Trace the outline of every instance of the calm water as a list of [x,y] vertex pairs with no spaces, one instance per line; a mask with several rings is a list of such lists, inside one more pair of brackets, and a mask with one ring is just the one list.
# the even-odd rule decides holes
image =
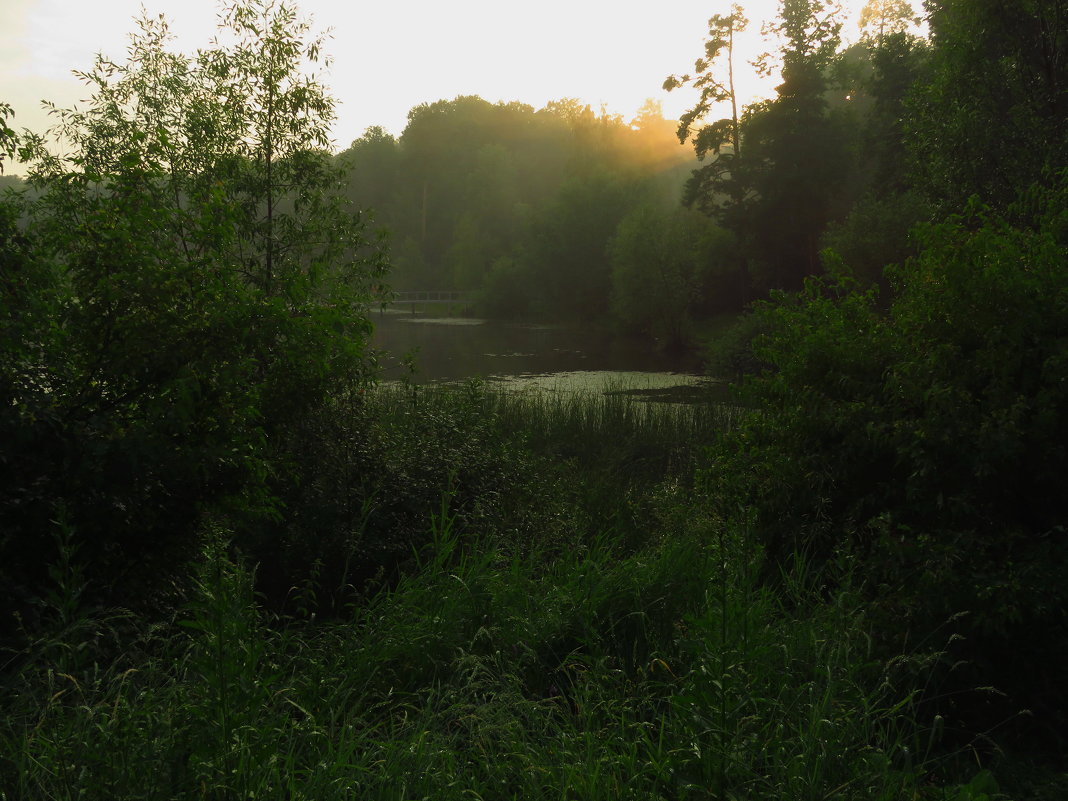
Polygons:
[[647,341],[572,326],[528,324],[455,317],[440,317],[394,310],[373,312],[376,346],[389,352],[384,379],[398,379],[407,374],[399,361],[405,353],[413,355],[417,371],[411,378],[418,382],[458,381],[476,377],[517,389],[535,388],[558,391],[608,391],[628,390],[652,399],[667,399],[673,391],[677,396],[712,383],[700,375],[700,363],[693,355],[661,353]]

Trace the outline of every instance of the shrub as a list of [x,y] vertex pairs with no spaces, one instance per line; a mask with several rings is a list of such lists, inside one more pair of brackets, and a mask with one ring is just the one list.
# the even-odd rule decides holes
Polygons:
[[[1068,653],[1063,572],[1068,565],[1063,484],[1068,462],[1068,275],[1066,271],[1065,188],[1052,192],[1032,191],[1016,209],[1014,225],[978,207],[920,231],[921,255],[889,273],[894,291],[888,314],[879,311],[876,290],[858,291],[846,278],[810,279],[800,295],[781,295],[758,308],[757,315],[769,329],[756,351],[772,367],[746,385],[745,393],[762,410],[719,445],[711,478],[720,483],[721,501],[753,507],[758,531],[773,562],[783,562],[800,550],[823,562],[849,552],[862,558],[873,600],[896,629],[923,636],[956,612],[972,613],[962,627],[971,638],[960,654],[971,661],[974,681],[1000,684],[1045,713],[1043,722],[1060,727],[1068,702],[1045,656]],[[1010,708],[992,705],[989,719],[979,720],[972,704],[971,723],[985,726]]]
[[[95,92],[82,108],[55,112],[67,155],[55,156],[33,136],[17,143],[40,197],[17,208],[33,235],[19,233],[15,213],[4,211],[0,222],[0,260],[5,342],[0,361],[0,432],[8,433],[1,450],[4,539],[0,543],[5,595],[17,580],[33,588],[49,562],[49,522],[63,509],[90,565],[93,594],[129,604],[157,592],[177,565],[197,551],[195,531],[205,512],[228,513],[242,524],[279,513],[270,479],[286,462],[277,444],[325,397],[366,378],[369,286],[385,267],[379,244],[366,236],[360,218],[342,204],[326,144],[334,103],[316,79],[300,74],[306,62],[317,62],[321,43],[287,6],[250,0],[227,5],[222,19],[235,44],[200,50],[194,58],[170,52],[165,21],[145,19],[131,41],[127,64],[99,59],[83,77]],[[5,608],[17,598],[0,596]],[[12,150],[6,132],[0,146]]]

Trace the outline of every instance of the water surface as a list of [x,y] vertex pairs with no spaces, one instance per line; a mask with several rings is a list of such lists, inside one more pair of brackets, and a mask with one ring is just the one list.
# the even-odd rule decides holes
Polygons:
[[[695,400],[694,391],[718,385],[701,374],[699,359],[693,354],[663,352],[645,339],[618,336],[603,330],[578,326],[497,321],[466,317],[444,317],[399,310],[374,311],[375,344],[389,353],[383,360],[385,380],[397,380],[405,377],[420,383],[460,381],[477,378],[506,389],[559,392],[625,392],[647,400]],[[401,365],[405,354],[410,354],[416,370],[411,374]]]

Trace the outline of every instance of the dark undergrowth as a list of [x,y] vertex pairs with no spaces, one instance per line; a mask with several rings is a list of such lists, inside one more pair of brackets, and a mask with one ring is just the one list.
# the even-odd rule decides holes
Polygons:
[[[173,590],[170,611],[153,615],[91,605],[75,529],[60,527],[49,601],[5,665],[0,733],[0,799],[505,799],[1002,799],[988,755],[990,739],[951,731],[923,700],[936,692],[946,652],[935,642],[904,654],[879,651],[856,575],[814,570],[798,557],[772,591],[760,576],[762,554],[744,526],[709,514],[700,468],[703,445],[732,422],[724,408],[654,408],[617,395],[561,399],[490,394],[473,385],[457,390],[404,387],[373,392],[330,421],[339,436],[320,452],[378,461],[373,476],[350,464],[363,490],[333,500],[354,508],[347,567],[326,564],[346,538],[334,532],[315,559],[311,499],[342,480],[339,467],[321,459],[323,482],[299,507],[290,499],[290,536],[274,551],[220,519],[202,526],[200,555]],[[294,548],[303,536],[304,571],[267,564],[265,558]],[[319,509],[319,520],[338,524],[339,512]],[[278,596],[281,576],[293,582]]]

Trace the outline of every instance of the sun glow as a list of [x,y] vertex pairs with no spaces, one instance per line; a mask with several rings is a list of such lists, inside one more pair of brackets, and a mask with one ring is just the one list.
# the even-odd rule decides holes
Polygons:
[[[316,29],[332,29],[333,68],[325,78],[341,105],[332,136],[341,148],[375,124],[399,135],[412,106],[474,93],[490,101],[521,101],[538,108],[555,99],[572,97],[630,120],[648,98],[661,102],[666,117],[676,118],[693,104],[696,95],[684,88],[667,94],[661,87],[667,75],[685,73],[702,52],[710,15],[729,12],[730,0],[682,0],[665,11],[651,3],[621,5],[610,0],[547,0],[538,4],[505,4],[495,0],[460,0],[449,4],[420,0],[400,4],[368,3],[337,4],[329,0],[300,0],[301,13],[312,16]],[[15,107],[15,125],[43,132],[52,122],[39,104],[47,99],[64,108],[91,94],[70,72],[89,68],[96,52],[121,60],[142,4],[149,15],[165,14],[175,35],[175,47],[189,52],[208,44],[215,30],[216,0],[111,0],[104,4],[71,3],[66,0],[7,0],[5,47],[0,48],[0,71],[4,83],[0,96]],[[775,45],[761,37],[762,26],[777,15],[779,0],[750,0],[741,2],[751,23],[737,43],[736,84],[746,101],[773,95],[777,79],[759,77],[749,62]],[[861,0],[847,0],[843,38],[856,41]]]

